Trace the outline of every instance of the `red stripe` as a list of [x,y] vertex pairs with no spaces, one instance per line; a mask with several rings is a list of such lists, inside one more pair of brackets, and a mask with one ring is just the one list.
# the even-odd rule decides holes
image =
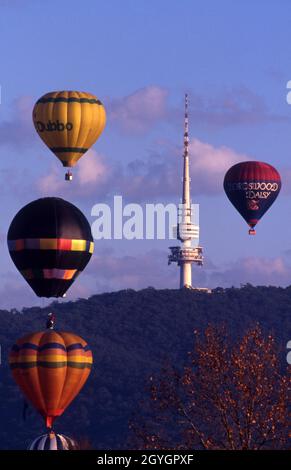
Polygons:
[[251,182],[260,181],[281,182],[280,174],[278,172],[274,167],[268,164],[263,162],[253,161],[239,163],[231,167],[228,171],[225,177],[226,182]]
[[58,239],[57,246],[59,251],[60,250],[64,250],[69,251],[71,250],[72,242],[71,240],[67,239]]

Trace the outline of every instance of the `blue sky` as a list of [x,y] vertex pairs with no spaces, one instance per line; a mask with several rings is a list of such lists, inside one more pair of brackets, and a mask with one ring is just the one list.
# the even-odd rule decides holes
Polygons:
[[[195,285],[225,286],[243,283],[283,285],[291,284],[291,226],[289,222],[291,185],[291,106],[286,103],[286,82],[291,79],[291,5],[288,0],[202,1],[189,0],[83,1],[0,0],[0,79],[2,94],[0,109],[0,195],[1,199],[0,246],[0,308],[36,304],[40,303],[13,266],[7,251],[6,235],[9,224],[15,214],[25,203],[45,195],[61,196],[80,207],[92,223],[91,208],[97,202],[111,203],[114,194],[121,194],[126,202],[179,202],[180,192],[183,98],[186,90],[190,96],[191,169],[193,202],[200,203],[201,242],[204,247],[206,262],[203,269],[192,269]],[[61,89],[85,90],[94,93],[104,102],[109,117],[106,129],[89,156],[85,156],[78,167],[73,184],[69,186],[63,182],[63,169],[35,133],[31,120],[31,110],[36,99],[46,92]],[[167,248],[170,241],[111,241],[96,242],[95,254],[86,271],[76,282],[68,298],[129,287],[177,287],[178,271],[175,266],[167,267]],[[224,173],[233,164],[246,159],[254,159],[272,163],[282,174],[283,188],[279,198],[258,226],[257,237],[248,237],[246,225],[223,194],[222,184]]]

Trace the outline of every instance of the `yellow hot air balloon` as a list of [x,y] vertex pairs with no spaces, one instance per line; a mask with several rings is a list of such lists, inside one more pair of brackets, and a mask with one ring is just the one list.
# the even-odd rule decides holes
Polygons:
[[[101,134],[105,126],[106,120],[106,114],[104,106],[98,98],[90,93],[74,91],[58,91],[48,93],[42,96],[36,103],[33,110],[33,120],[36,130],[40,137],[62,163],[64,167],[73,167],[77,162],[96,141]],[[66,173],[66,179],[71,179],[71,172]]]

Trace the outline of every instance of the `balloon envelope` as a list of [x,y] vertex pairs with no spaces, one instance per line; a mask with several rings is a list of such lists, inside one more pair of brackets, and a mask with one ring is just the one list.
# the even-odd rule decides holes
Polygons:
[[56,417],[60,416],[80,391],[89,376],[92,364],[92,353],[86,342],[80,337],[74,334],[65,332],[57,332],[53,330],[47,330],[27,335],[17,341],[10,352],[9,363],[14,379],[26,397],[44,418],[47,427],[51,428]]
[[248,161],[239,163],[231,167],[227,172],[224,179],[224,189],[228,198],[234,206],[246,221],[252,230],[258,222],[273,203],[279,194],[281,187],[281,179],[277,170],[272,166],[264,162],[252,161]]
[[33,110],[33,120],[35,128],[39,136],[50,149],[57,157],[65,167],[73,167],[84,154],[95,142],[101,134],[105,126],[106,120],[106,115],[104,106],[97,97],[87,92],[69,91],[57,91],[48,93],[42,96],[36,103]]
[[16,215],[12,221],[8,233],[8,246],[11,258],[22,275],[34,291],[38,297],[62,297],[90,260],[94,246],[90,225],[81,211],[72,204],[60,198],[49,197],[36,200],[23,207]]
[[76,443],[72,439],[67,436],[63,435],[51,431],[46,434],[40,436],[33,441],[28,448],[28,450],[71,450],[76,448]]

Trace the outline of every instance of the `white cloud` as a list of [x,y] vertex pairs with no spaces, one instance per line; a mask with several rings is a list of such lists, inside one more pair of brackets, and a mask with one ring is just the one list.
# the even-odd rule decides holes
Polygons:
[[269,122],[286,122],[290,120],[288,116],[281,115],[273,113],[269,110],[263,97],[257,94],[250,89],[242,86],[228,90],[223,90],[217,96],[199,95],[194,93],[190,95],[191,105],[191,115],[195,121],[210,126],[221,127],[239,125],[251,125]]
[[254,285],[265,285],[286,286],[291,284],[291,266],[281,257],[279,256],[274,258],[250,257],[240,259],[223,267],[224,268],[212,272],[209,279],[210,279],[212,285],[229,286],[238,286],[241,284],[250,283]]
[[150,250],[152,251],[143,252],[138,255],[132,255],[116,256],[110,253],[100,254],[95,254],[87,268],[86,273],[88,275],[94,276],[98,273],[96,280],[96,287],[97,291],[108,291],[128,288],[139,289],[151,286],[158,288],[170,287],[175,288],[175,274],[178,275],[174,271],[168,268],[167,261],[167,252],[159,250]]
[[93,150],[89,150],[84,157],[78,162],[76,174],[76,178],[80,186],[99,182],[107,177],[109,170],[108,166],[104,163],[104,157],[99,154]]
[[215,147],[209,143],[203,142],[197,139],[192,139],[190,143],[190,166],[192,178],[192,189],[193,193],[207,194],[212,193],[221,193],[224,176],[227,170],[233,165],[242,161],[252,160],[248,155],[241,154],[230,148],[225,146]]
[[38,138],[33,126],[32,119],[33,99],[29,96],[22,96],[12,102],[12,117],[9,121],[3,119],[0,123],[0,145],[9,145],[13,147],[20,147],[36,142]]
[[167,114],[167,100],[168,92],[163,88],[156,86],[149,86],[138,90],[131,94],[120,99],[114,99],[108,102],[109,120],[117,125],[122,131],[132,133],[142,133],[148,130],[160,120],[166,118]]
[[[137,159],[125,165],[113,163],[110,158],[99,154],[93,150],[89,150],[73,169],[73,184],[64,181],[64,170],[56,161],[52,166],[49,172],[38,180],[37,189],[41,194],[52,195],[62,192],[67,196],[71,194],[77,195],[82,197],[101,196],[105,199],[110,195],[121,194],[135,202],[154,200],[160,198],[179,197],[180,189],[179,181],[182,174],[182,149],[163,147],[161,144],[159,153],[150,154],[146,159]],[[249,156],[241,154],[230,148],[225,146],[216,147],[210,144],[193,138],[190,143],[190,168],[192,180],[191,190],[193,195],[202,194],[222,194],[224,176],[229,167],[240,161],[251,160]]]
[[[48,173],[40,178],[37,182],[37,191],[44,195],[54,195],[57,193],[63,193],[65,198],[71,194],[83,196],[90,195],[92,192],[96,194],[99,186],[103,187],[107,185],[107,178],[110,178],[111,174],[111,170],[105,160],[105,158],[94,150],[90,149],[79,161],[76,166],[71,169],[73,176],[73,183],[65,181],[64,176],[68,168],[64,168],[56,161],[51,167]],[[109,183],[106,191],[110,187]]]
[[[134,255],[117,256],[113,253],[99,254],[94,256],[87,268],[86,274],[95,278],[97,292],[116,290],[127,288],[141,289],[150,286],[157,288],[171,288],[175,289],[179,287],[179,270],[176,264],[167,266],[167,249],[163,250],[153,250]],[[211,260],[206,260],[205,265],[201,268],[194,265],[192,269],[192,286],[214,288],[218,286],[225,287],[238,286],[242,284],[286,286],[291,284],[291,266],[281,257],[270,258],[256,257],[247,257],[223,265],[215,266]],[[98,271],[98,278],[94,276]]]

